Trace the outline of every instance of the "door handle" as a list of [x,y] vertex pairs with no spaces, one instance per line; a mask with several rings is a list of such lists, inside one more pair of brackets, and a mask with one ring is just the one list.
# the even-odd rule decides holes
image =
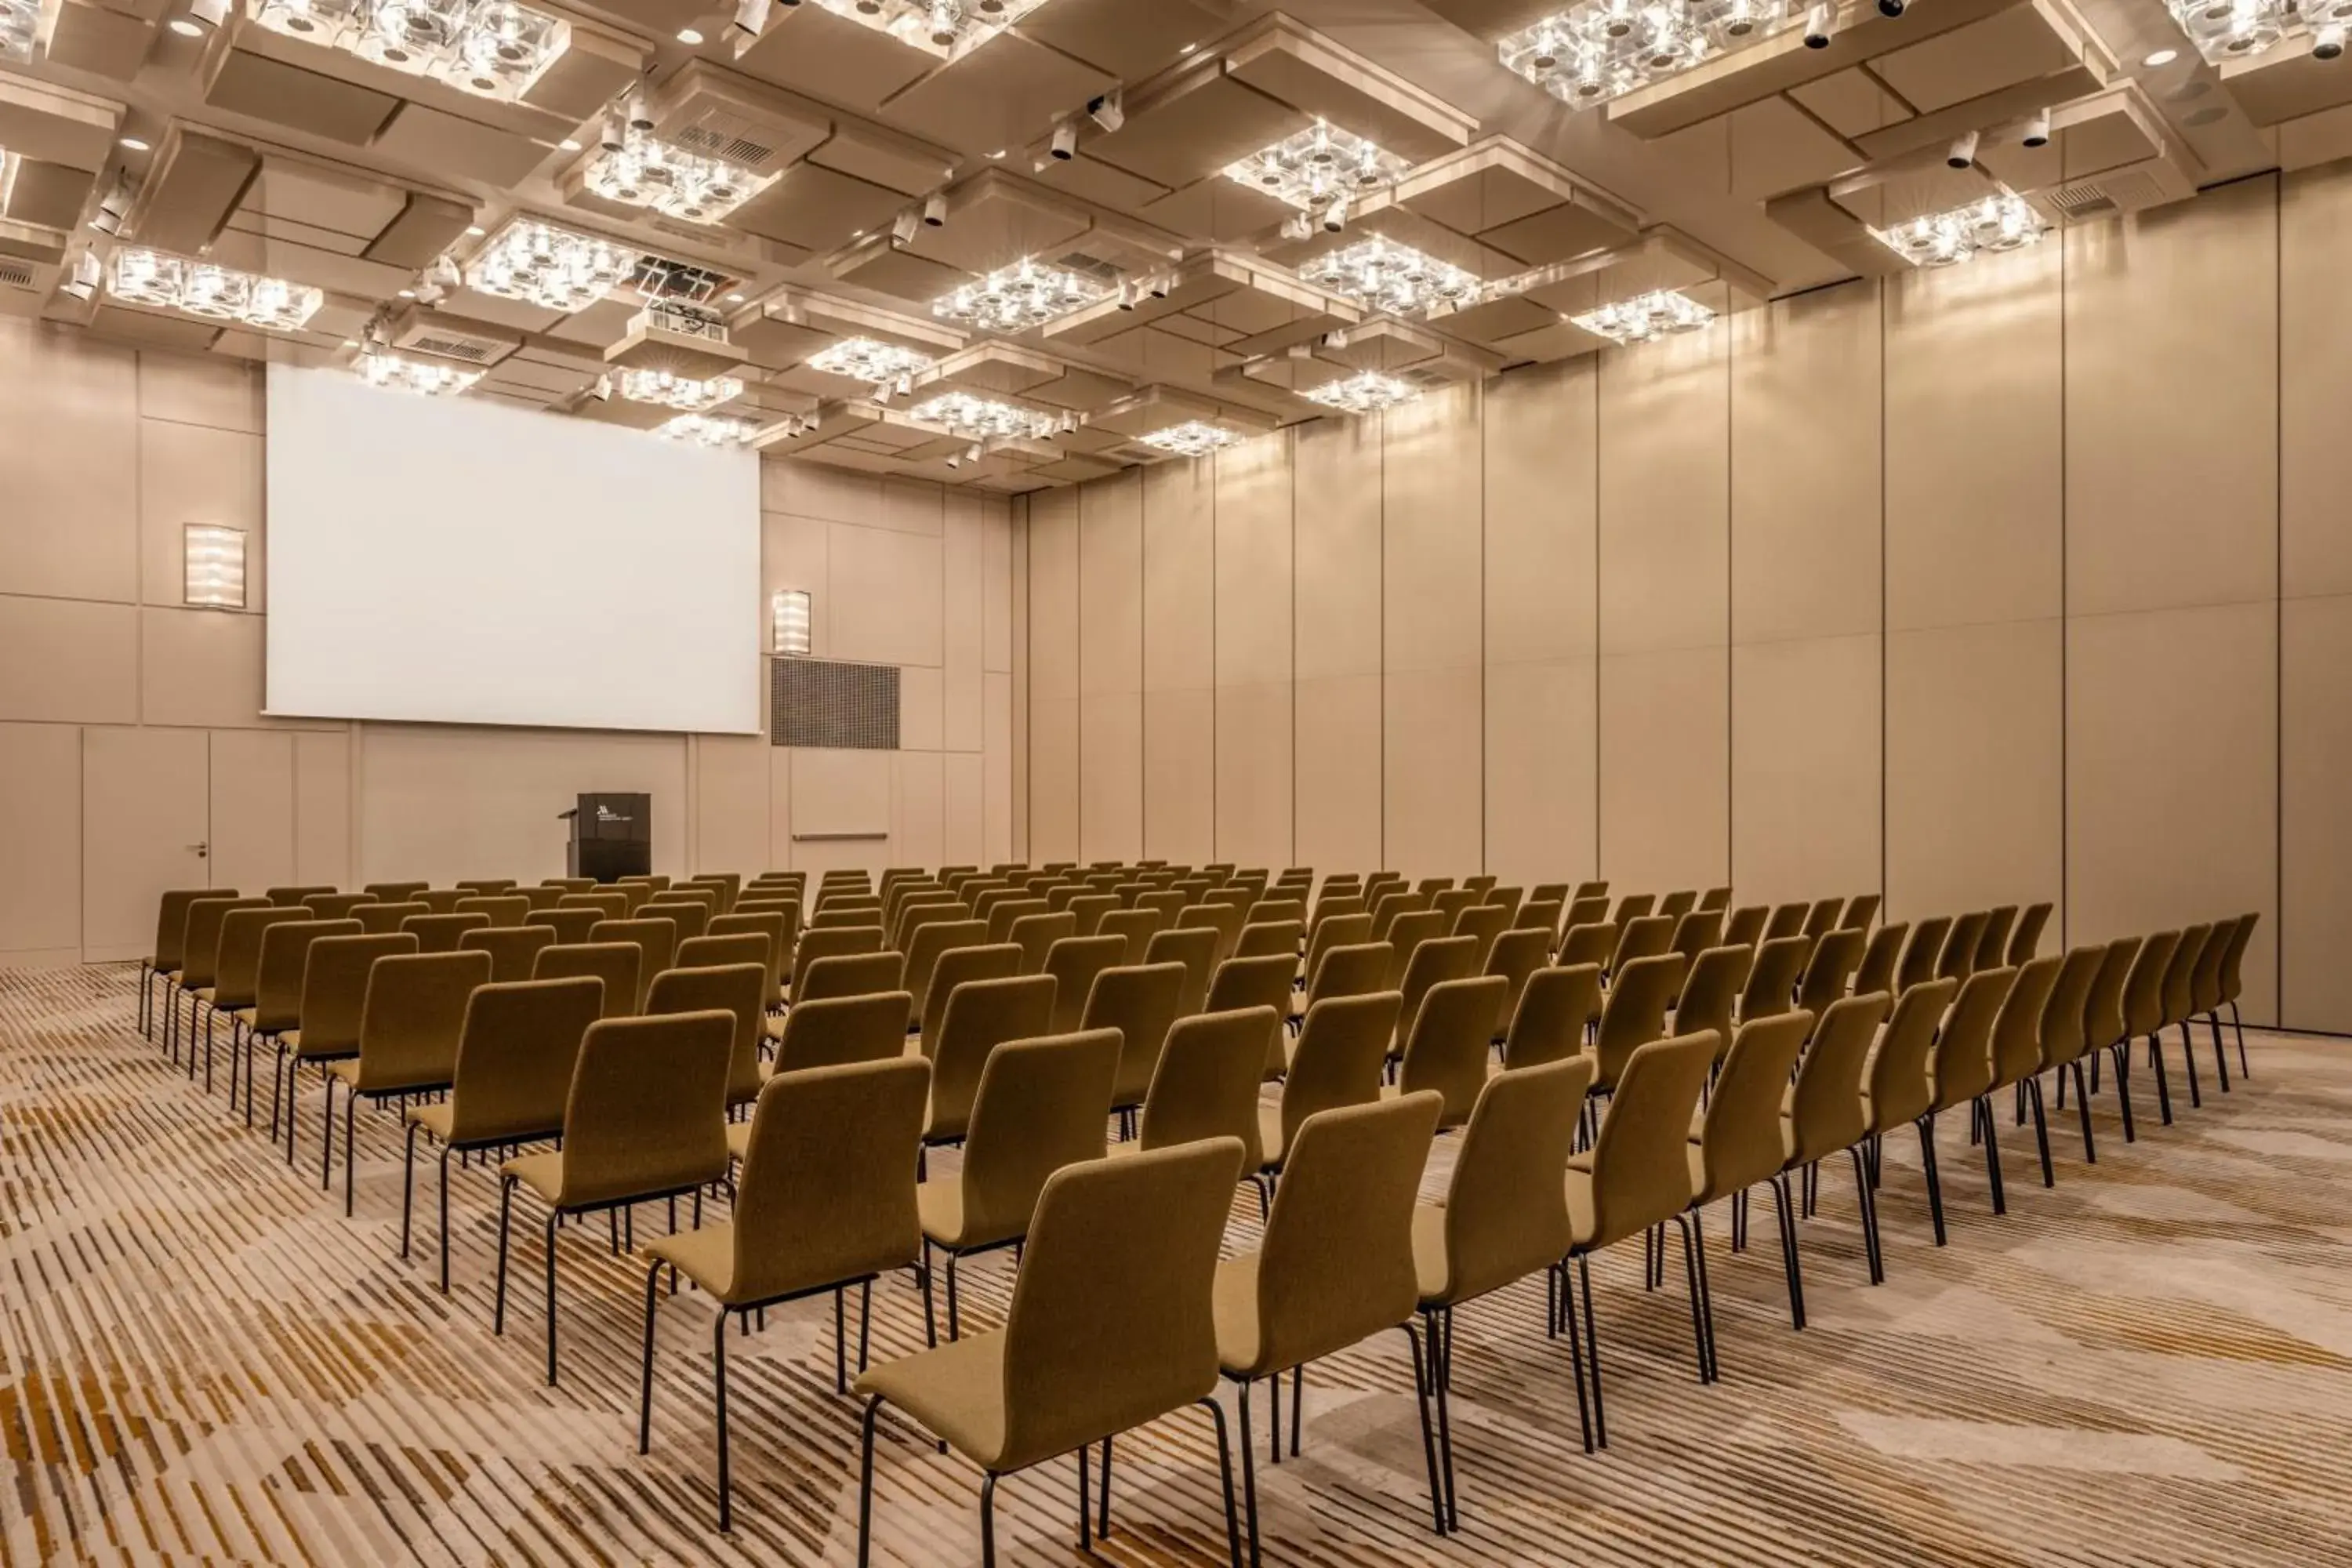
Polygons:
[[208,842],[199,842],[184,846],[188,849],[192,851],[200,858],[207,858],[209,848]]

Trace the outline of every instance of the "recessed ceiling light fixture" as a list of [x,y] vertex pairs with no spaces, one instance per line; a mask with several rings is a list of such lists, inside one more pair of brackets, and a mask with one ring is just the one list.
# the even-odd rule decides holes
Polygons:
[[1593,107],[1800,26],[1807,14],[1801,0],[1649,0],[1638,5],[1623,0],[1584,0],[1499,41],[1500,63],[1571,107]]
[[635,273],[642,258],[625,246],[519,216],[509,221],[476,256],[465,271],[467,284],[478,291],[570,314],[595,303]]
[[814,0],[825,9],[891,37],[907,45],[951,61],[981,46],[1040,5],[1045,0]]
[[188,16],[178,16],[171,19],[167,24],[169,30],[181,37],[194,38],[204,37],[205,30],[202,26]]
[[667,439],[684,441],[707,447],[722,448],[742,445],[757,434],[759,427],[750,421],[695,413],[682,413],[655,429],[654,434]]
[[976,328],[1007,333],[1018,333],[1046,323],[1109,297],[1109,287],[1084,276],[1024,258],[1013,266],[1003,268],[934,301],[933,315]]
[[1410,163],[1367,140],[1318,120],[1315,125],[1225,167],[1225,177],[1305,212],[1320,215],[1335,205],[1371,195],[1409,172]]
[[738,378],[724,375],[704,379],[687,378],[659,368],[624,368],[619,374],[622,397],[629,401],[668,407],[686,413],[702,414],[741,396],[745,384]]
[[1372,371],[1362,371],[1354,375],[1327,383],[1300,394],[1310,401],[1337,410],[1358,415],[1378,412],[1412,401],[1420,395],[1419,389],[1409,383]]
[[133,153],[144,153],[151,150],[151,143],[142,138],[127,134],[119,138],[119,145],[125,150]]
[[453,395],[463,393],[480,380],[483,373],[434,361],[406,358],[388,352],[363,353],[353,367],[362,379],[375,387],[427,395]]
[[2352,31],[2352,0],[2167,0],[2168,10],[2207,62],[2216,64],[2262,56],[2292,37],[2311,39],[2311,52],[2322,60],[2337,58],[2344,51],[2347,31]]
[[303,41],[336,49],[403,74],[428,77],[476,95],[503,101],[518,100],[569,47],[570,23],[510,0],[247,0],[248,14],[264,27]]
[[699,47],[704,41],[704,36],[697,29],[690,26],[679,29],[676,36],[677,42],[689,47]]
[[1622,345],[1651,342],[1664,336],[1703,331],[1715,321],[1717,312],[1675,290],[1654,290],[1569,318],[1572,325]]
[[650,208],[670,217],[702,224],[716,224],[774,182],[775,174],[761,175],[730,163],[693,153],[630,125],[606,142],[585,172],[583,184],[593,195],[622,205]]
[[894,383],[906,376],[929,368],[935,362],[932,356],[904,346],[860,337],[844,339],[811,355],[803,363],[811,369],[877,385]]
[[1150,433],[1139,437],[1143,445],[1183,457],[1197,458],[1239,444],[1243,438],[1235,433],[1202,421],[1189,421]]
[[2158,49],[2148,54],[2143,60],[2143,66],[2151,68],[2160,68],[2170,64],[2179,58],[2178,50],[2168,47]]
[[35,0],[0,0],[0,58],[17,64],[29,64],[42,16],[42,6]]
[[108,292],[129,302],[269,331],[290,331],[302,327],[324,302],[321,289],[142,247],[121,247],[113,253]]
[[1298,268],[1305,280],[1349,298],[1372,310],[1400,316],[1420,314],[1441,306],[1459,308],[1476,302],[1486,291],[1483,282],[1468,271],[1377,235],[1320,258]]
[[1979,252],[2000,253],[2020,249],[2040,241],[2051,227],[2028,202],[2004,189],[1968,205],[1871,231],[1875,239],[1919,268],[1941,268],[1967,261]]
[[1002,401],[982,398],[962,393],[946,393],[927,401],[908,410],[910,418],[946,429],[950,434],[965,439],[1046,439],[1055,433],[1057,417]]

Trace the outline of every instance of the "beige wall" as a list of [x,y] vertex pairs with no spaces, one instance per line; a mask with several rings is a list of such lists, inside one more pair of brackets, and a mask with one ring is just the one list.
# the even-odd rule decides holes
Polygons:
[[[147,952],[160,888],[560,873],[565,832],[554,816],[580,789],[646,790],[655,795],[656,868],[674,871],[1009,858],[1017,838],[1015,562],[1024,563],[1003,500],[779,461],[762,467],[763,587],[812,590],[816,655],[902,666],[902,752],[831,752],[784,751],[760,738],[271,721],[260,717],[266,596],[262,397],[258,369],[234,360],[133,351],[73,331],[0,321],[0,428],[11,431],[0,537],[0,965],[112,958]],[[205,521],[247,529],[251,610],[232,614],[180,608],[179,529]],[[845,844],[797,841],[795,833],[866,831],[886,837]]]
[[2072,942],[2253,909],[2263,918],[2247,968],[2252,1017],[2352,1031],[2352,537],[2342,503],[2343,409],[2352,398],[2352,330],[2339,304],[2352,226],[2352,164],[2246,181],[2137,220],[2082,227],[2017,257],[1777,300],[1699,336],[1509,374],[1368,420],[1314,422],[1205,459],[1030,500],[1028,680],[1035,710],[1027,826],[1036,853],[1463,873],[1481,867],[1514,881],[1605,875],[1628,890],[1735,882],[1742,902],[1883,890],[1894,918],[2050,898]]

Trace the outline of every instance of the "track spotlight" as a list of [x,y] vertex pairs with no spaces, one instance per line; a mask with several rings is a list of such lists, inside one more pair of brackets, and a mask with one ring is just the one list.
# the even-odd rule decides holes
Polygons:
[[1818,0],[1808,12],[1803,41],[1807,48],[1821,49],[1828,47],[1834,35],[1837,7],[1828,0]]
[[921,216],[918,209],[908,208],[901,211],[893,218],[891,233],[894,240],[900,244],[911,243],[922,224]]
[[1347,201],[1342,197],[1331,201],[1324,209],[1320,225],[1326,232],[1336,234],[1344,231],[1347,216]]
[[608,375],[599,376],[588,390],[588,395],[596,402],[609,402],[613,395],[614,389],[612,378]]
[[1105,132],[1117,132],[1124,124],[1123,102],[1120,91],[1116,89],[1095,98],[1087,103],[1087,113]]
[[1957,170],[1969,169],[1974,165],[1979,137],[1979,132],[1970,131],[1954,141],[1948,152],[1948,165]]
[[1315,227],[1313,219],[1304,213],[1297,213],[1286,218],[1281,226],[1280,235],[1283,239],[1288,241],[1303,241],[1311,237]]
[[1877,0],[1877,7],[1881,15],[1888,18],[1897,18],[1904,15],[1906,8],[1905,0]]
[[948,214],[948,206],[943,194],[935,193],[926,198],[921,214],[922,222],[928,226],[938,227],[944,226]]
[[93,298],[101,275],[100,263],[93,253],[85,250],[77,258],[60,283],[61,290],[78,300],[89,301]]
[[2321,60],[2333,60],[2341,58],[2346,49],[2347,28],[2344,23],[2336,22],[2320,27],[2315,31],[2312,57]]
[[2021,140],[2022,145],[2028,148],[2038,148],[2047,145],[2051,138],[2051,115],[2047,108],[2036,112],[2029,121]]
[[119,174],[113,184],[100,202],[90,221],[90,228],[100,234],[110,236],[117,234],[134,199],[134,194],[127,180]]
[[746,44],[758,38],[764,30],[770,16],[772,0],[738,0],[730,31],[740,44]]
[[1055,160],[1070,161],[1075,155],[1077,135],[1076,123],[1065,121],[1055,126],[1051,138],[1051,155]]
[[1148,280],[1147,288],[1150,297],[1156,300],[1165,300],[1171,291],[1171,281],[1165,274],[1159,274]]
[[191,0],[186,16],[173,18],[169,24],[171,30],[184,37],[200,37],[218,29],[226,21],[229,7],[228,0]]

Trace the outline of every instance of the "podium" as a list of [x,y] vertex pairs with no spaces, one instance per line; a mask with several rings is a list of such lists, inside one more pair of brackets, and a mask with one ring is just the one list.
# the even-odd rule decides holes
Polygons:
[[608,884],[623,877],[650,874],[651,847],[651,795],[633,793],[582,793],[574,808],[559,815],[572,824],[566,856],[566,875]]

